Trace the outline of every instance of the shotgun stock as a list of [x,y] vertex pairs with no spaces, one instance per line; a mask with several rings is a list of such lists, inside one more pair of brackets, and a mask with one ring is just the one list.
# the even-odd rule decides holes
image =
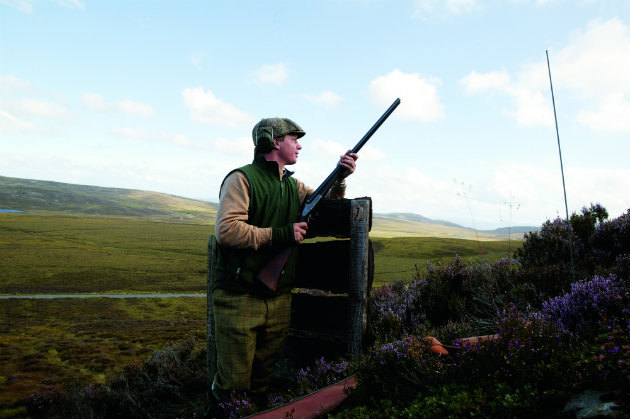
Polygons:
[[[281,275],[289,259],[294,246],[281,250],[264,265],[258,272],[256,277],[271,290],[275,292],[277,290]],[[344,173],[345,168],[337,165],[323,183],[310,195],[306,199],[298,215],[297,222],[308,221],[312,212],[320,200],[327,194],[337,181],[339,181]],[[365,144],[397,107],[401,103],[398,97],[387,110],[355,146],[347,153],[357,153]]]

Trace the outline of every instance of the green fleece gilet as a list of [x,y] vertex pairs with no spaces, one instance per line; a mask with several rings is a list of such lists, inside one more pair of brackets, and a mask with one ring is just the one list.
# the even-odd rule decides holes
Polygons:
[[[272,227],[272,241],[271,246],[255,249],[238,249],[218,245],[218,260],[215,278],[215,287],[238,293],[247,293],[264,297],[289,292],[294,285],[297,255],[293,230],[293,225],[297,220],[300,203],[296,181],[291,176],[292,172],[286,171],[280,180],[278,164],[272,161],[267,161],[262,154],[257,154],[253,163],[234,170],[244,173],[250,183],[250,198],[247,223],[261,228]],[[256,279],[256,274],[263,265],[280,251],[288,247],[294,248],[282,274],[278,288],[275,293]]]

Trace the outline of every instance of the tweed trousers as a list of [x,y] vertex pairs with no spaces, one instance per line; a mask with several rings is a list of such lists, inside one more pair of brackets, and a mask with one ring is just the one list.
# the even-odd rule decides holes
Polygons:
[[247,391],[256,394],[265,393],[273,374],[276,362],[284,350],[290,324],[291,304],[291,292],[271,298],[261,298],[247,294],[238,294],[215,288],[212,295],[212,299],[217,357],[217,369],[212,388],[215,397],[220,400],[227,400],[231,392]]

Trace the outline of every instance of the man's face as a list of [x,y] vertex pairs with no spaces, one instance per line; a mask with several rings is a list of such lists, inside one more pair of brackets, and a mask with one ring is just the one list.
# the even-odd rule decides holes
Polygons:
[[291,165],[296,163],[298,157],[299,151],[302,147],[299,143],[296,135],[288,134],[284,136],[284,141],[278,141],[274,140],[278,146],[278,154],[281,161],[286,165]]

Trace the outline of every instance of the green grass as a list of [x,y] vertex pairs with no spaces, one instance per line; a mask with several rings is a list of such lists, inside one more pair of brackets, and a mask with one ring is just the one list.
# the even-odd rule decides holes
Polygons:
[[[206,265],[208,236],[214,233],[214,226],[197,224],[147,221],[113,218],[94,218],[25,214],[0,214],[0,251],[4,257],[0,260],[0,294],[69,293],[206,292]],[[396,279],[413,279],[416,262],[420,270],[425,270],[427,262],[445,262],[458,255],[465,258],[490,260],[508,256],[508,245],[512,254],[521,241],[482,241],[448,238],[420,237],[372,238],[375,250],[375,286]]]
[[0,293],[120,293],[143,292],[205,292],[207,242],[209,234],[214,232],[213,227],[208,225],[144,221],[109,218],[105,219],[33,215],[29,214],[0,214],[0,251],[3,256],[0,262]]

